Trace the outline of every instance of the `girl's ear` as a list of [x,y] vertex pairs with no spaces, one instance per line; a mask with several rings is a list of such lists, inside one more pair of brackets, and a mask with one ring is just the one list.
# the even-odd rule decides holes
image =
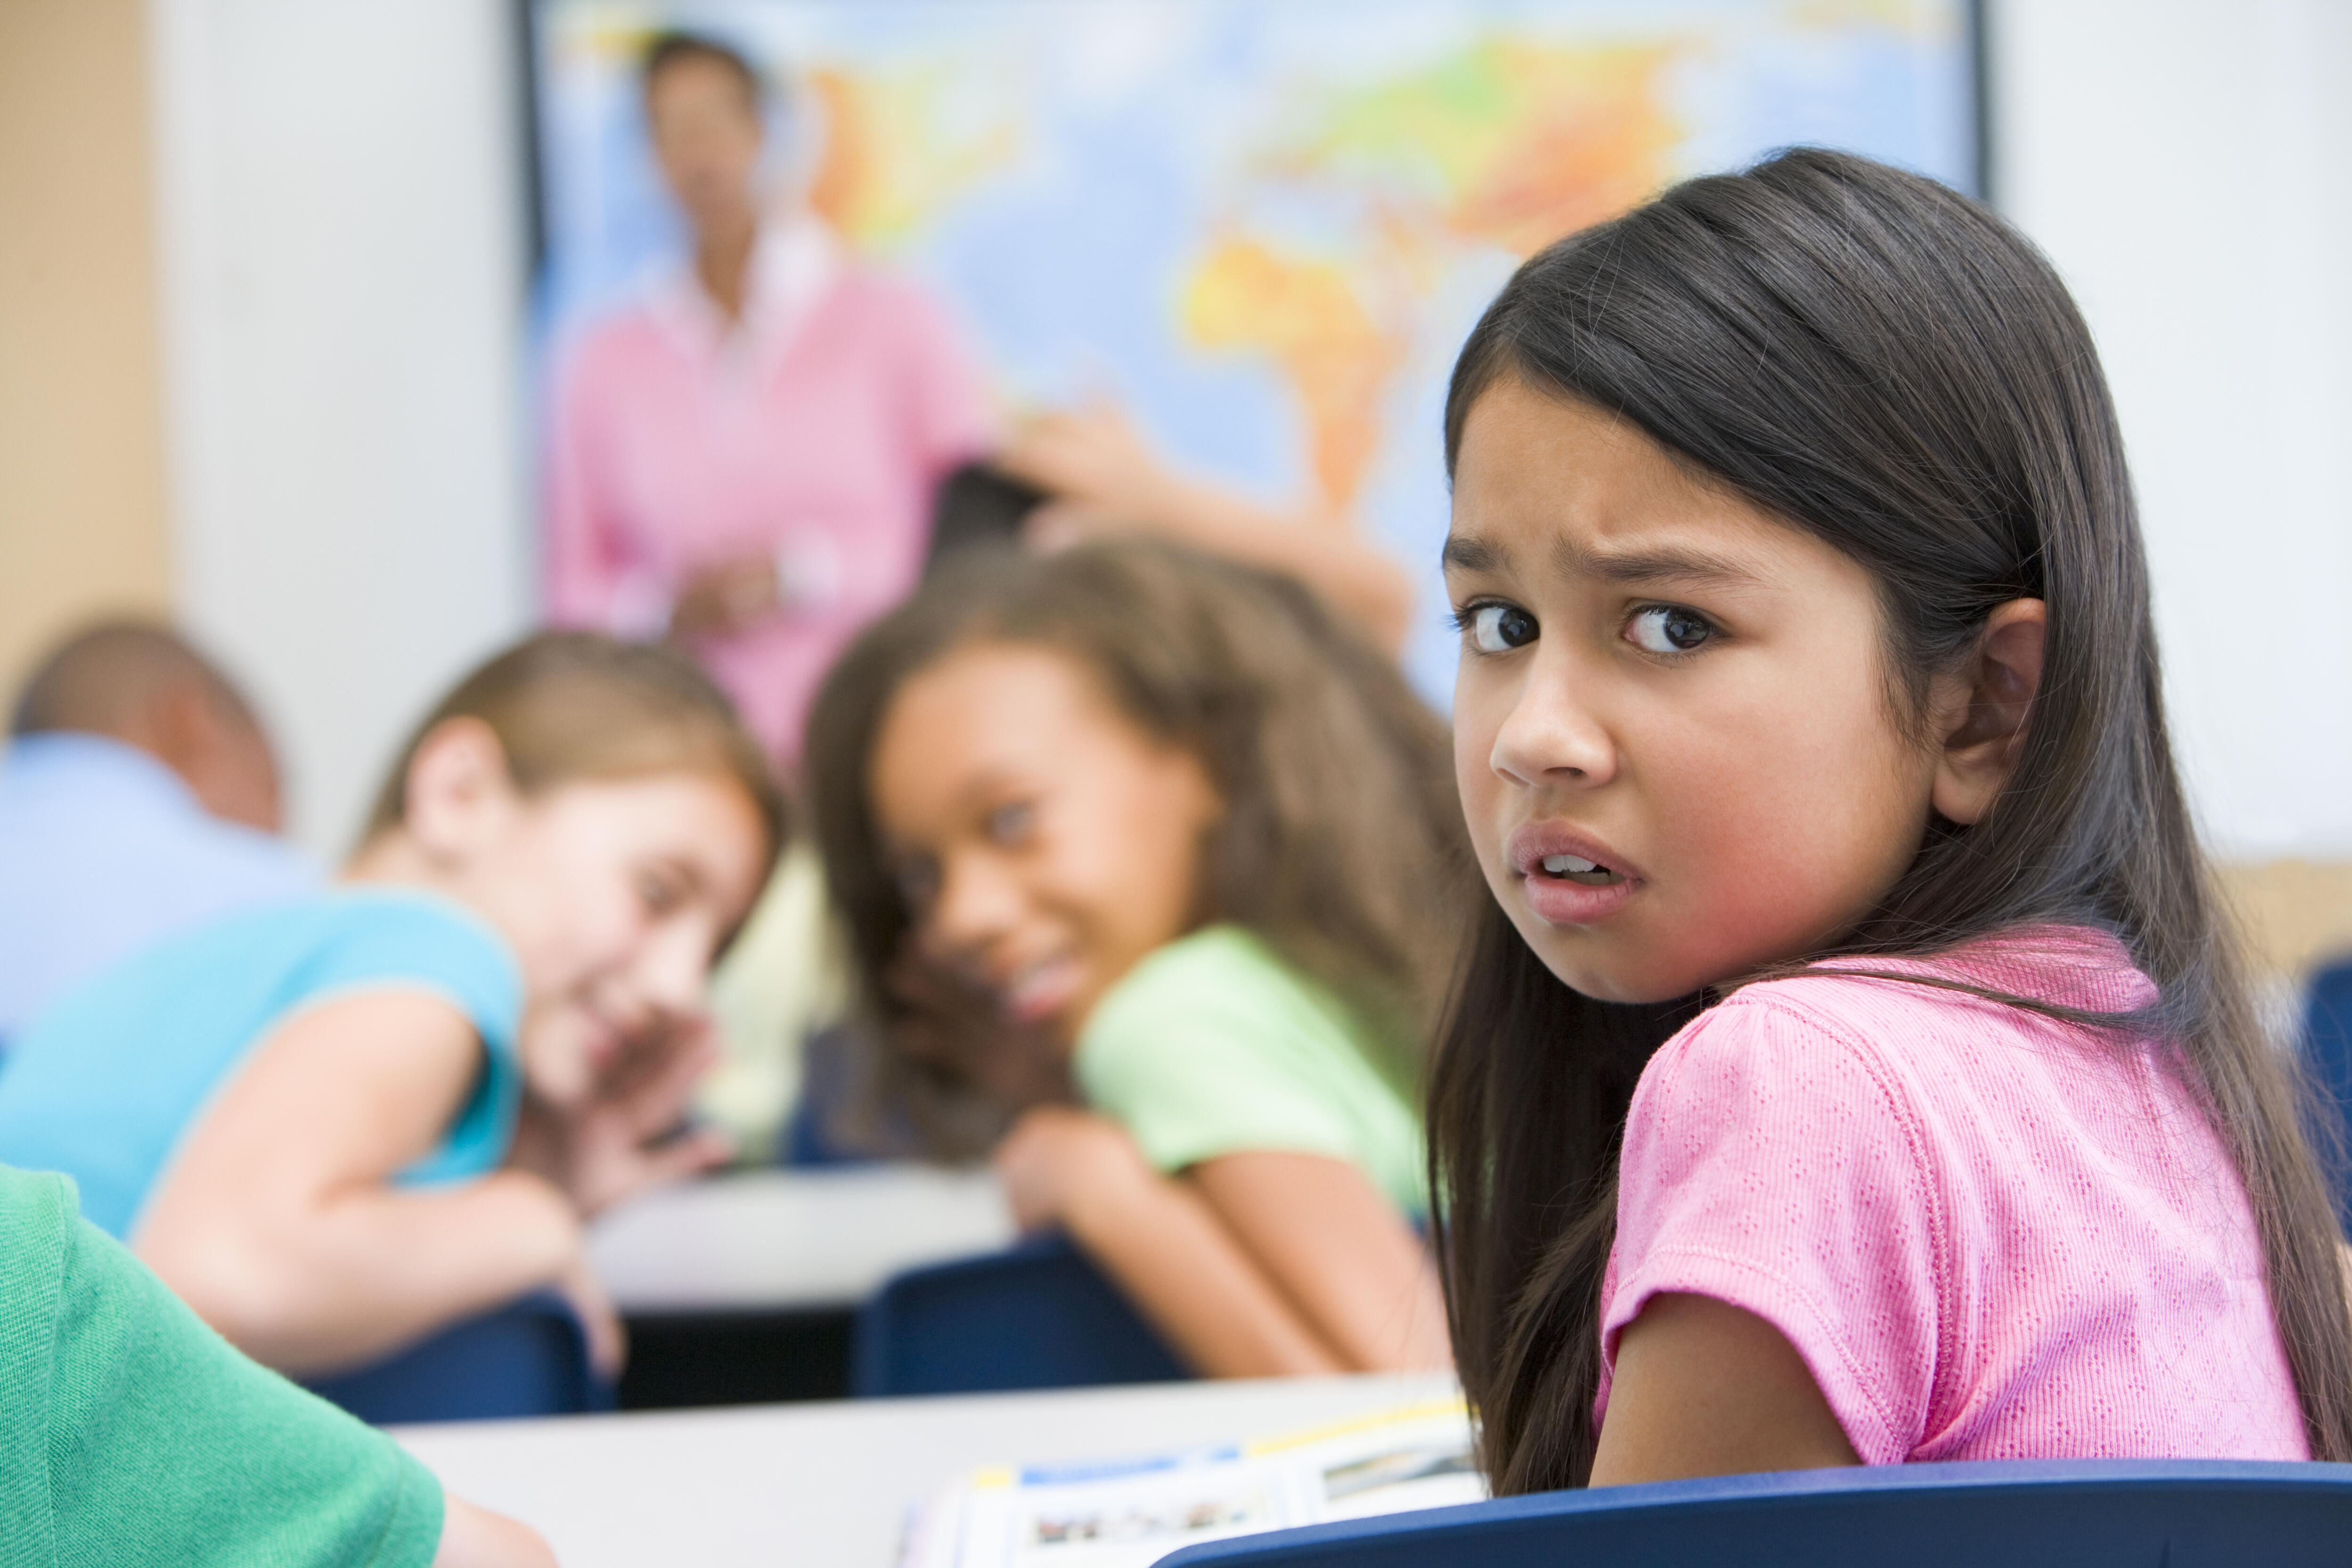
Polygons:
[[1940,744],[1931,796],[1934,810],[1950,821],[1967,826],[1981,818],[2008,780],[2021,750],[2042,667],[2046,621],[2045,605],[2039,599],[2013,599],[1995,608],[1969,660],[1939,685],[1936,714]]
[[409,764],[402,826],[407,837],[427,858],[448,869],[471,858],[476,850],[499,829],[518,803],[499,740],[488,725],[478,719],[461,716],[436,725],[417,745]]

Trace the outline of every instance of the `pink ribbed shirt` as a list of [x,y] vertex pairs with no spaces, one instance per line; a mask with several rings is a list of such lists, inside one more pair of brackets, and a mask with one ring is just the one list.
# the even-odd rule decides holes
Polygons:
[[641,636],[659,635],[683,583],[695,571],[747,558],[777,559],[788,604],[783,613],[737,634],[701,640],[695,650],[774,756],[789,765],[798,755],[805,710],[823,675],[856,630],[908,593],[922,569],[934,489],[947,470],[989,446],[990,419],[978,378],[939,311],[912,286],[847,267],[822,227],[806,219],[764,231],[755,252],[742,320],[730,323],[684,270],[587,331],[562,364],[550,434],[545,561],[548,608],[554,621]]
[[[2242,1184],[2172,1051],[2153,1044],[2122,1047],[2016,1008],[1896,980],[1810,976],[1747,986],[1679,1032],[1652,1060],[1633,1100],[1622,1155],[1618,1235],[1604,1288],[1602,1413],[1619,1332],[1656,1292],[1691,1292],[1727,1301],[1771,1321],[1799,1352],[1864,1462],[2108,1457],[2308,1458],[2299,1409],[2269,1305],[2260,1250]],[[2086,1010],[2127,1011],[2153,1000],[2154,988],[2107,935],[2053,927],[1937,961],[1945,974]]]

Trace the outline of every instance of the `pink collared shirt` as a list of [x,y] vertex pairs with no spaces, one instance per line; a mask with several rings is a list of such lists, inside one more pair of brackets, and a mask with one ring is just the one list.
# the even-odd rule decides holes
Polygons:
[[[2150,1041],[2122,1047],[2008,1005],[1899,981],[1816,975],[1747,986],[1685,1027],[1652,1059],[1633,1097],[1622,1152],[1618,1235],[1604,1286],[1602,1414],[1619,1334],[1654,1293],[1688,1291],[1730,1302],[1773,1323],[1804,1359],[1853,1447],[1865,1463],[2038,1458],[2309,1458],[2300,1411],[2268,1300],[2262,1254],[2242,1181],[2175,1052]],[[1941,972],[2011,994],[2102,1012],[2136,1010],[2156,994],[2111,937],[2074,928],[2040,928],[1938,961]]]
[[945,472],[990,447],[990,422],[978,379],[937,308],[912,286],[846,267],[823,228],[806,219],[765,230],[754,256],[742,318],[730,324],[685,271],[586,331],[566,358],[556,383],[546,496],[545,591],[551,620],[635,636],[657,636],[687,576],[700,569],[753,556],[778,559],[788,605],[783,614],[739,634],[702,640],[695,650],[780,763],[796,762],[806,709],[833,658],[864,624],[901,599],[917,582],[927,546],[933,491]]

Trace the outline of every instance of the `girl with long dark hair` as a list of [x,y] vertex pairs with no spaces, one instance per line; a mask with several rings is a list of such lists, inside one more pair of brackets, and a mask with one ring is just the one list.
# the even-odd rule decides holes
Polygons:
[[2115,415],[2087,330],[2048,264],[1995,216],[1933,182],[1850,156],[1801,149],[1737,175],[1700,179],[1532,258],[1489,308],[1459,358],[1445,419],[1455,499],[1445,570],[1464,641],[1455,712],[1456,776],[1489,889],[1435,1058],[1430,1122],[1436,1221],[1458,1360],[1498,1492],[1864,1461],[2126,1455],[2352,1458],[2352,1342],[2335,1223],[2285,1061],[2263,1031],[2189,816],[2166,732],[2142,545]]

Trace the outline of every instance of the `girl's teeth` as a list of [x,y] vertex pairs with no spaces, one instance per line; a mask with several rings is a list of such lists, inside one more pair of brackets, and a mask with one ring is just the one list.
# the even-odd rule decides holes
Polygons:
[[1557,855],[1544,858],[1541,863],[1546,873],[1557,876],[1560,875],[1588,873],[1597,869],[1597,863],[1570,855]]

